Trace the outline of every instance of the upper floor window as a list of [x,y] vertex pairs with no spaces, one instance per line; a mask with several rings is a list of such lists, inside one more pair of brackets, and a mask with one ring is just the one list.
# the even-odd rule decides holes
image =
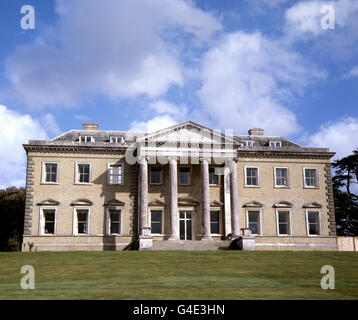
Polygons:
[[290,228],[290,211],[277,211],[277,226],[278,234],[281,235],[287,235],[291,234]]
[[251,229],[253,235],[254,234],[261,234],[260,215],[260,211],[258,210],[252,210],[248,211],[247,212],[247,227]]
[[190,185],[190,168],[188,167],[180,167],[179,170],[179,184],[182,185]]
[[254,142],[250,140],[244,140],[246,141],[242,141],[243,146],[247,146],[250,147],[254,146]]
[[317,168],[304,168],[304,181],[305,187],[311,188],[314,187],[318,187],[318,181]]
[[151,233],[154,234],[162,234],[162,210],[151,210]]
[[288,169],[287,167],[275,167],[275,186],[278,187],[285,187],[289,186],[289,182]]
[[219,234],[220,232],[220,221],[219,223],[220,215],[220,211],[218,210],[213,210],[215,211],[210,211],[210,220],[211,234]]
[[47,162],[43,163],[43,183],[57,183],[58,181],[58,164],[56,163],[50,162]]
[[117,184],[115,185],[123,184],[123,164],[109,164],[108,167],[108,184]]
[[91,164],[87,163],[77,163],[76,166],[76,183],[90,183],[91,181]]
[[281,147],[281,141],[269,141],[269,146],[272,147]]
[[216,168],[209,168],[209,184],[214,185],[218,185],[218,180],[219,176],[216,174],[215,169]]
[[51,235],[55,234],[55,227],[56,213],[56,209],[41,209],[41,218],[40,216],[41,229],[40,231],[42,235]]
[[113,143],[124,143],[124,138],[121,136],[111,136],[110,138],[110,142]]
[[162,184],[162,167],[152,166],[150,169],[150,184]]
[[80,142],[94,142],[94,140],[93,136],[80,136],[79,139]]
[[259,171],[258,167],[245,167],[245,174],[246,186],[259,186]]
[[321,231],[320,230],[320,213],[317,211],[306,211],[307,229],[308,235],[320,235]]

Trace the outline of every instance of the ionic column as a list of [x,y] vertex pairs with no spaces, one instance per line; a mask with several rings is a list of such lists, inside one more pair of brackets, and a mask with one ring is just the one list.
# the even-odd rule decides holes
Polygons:
[[179,240],[179,226],[178,205],[178,195],[177,172],[177,159],[175,158],[170,158],[169,160],[170,182],[170,235],[169,240]]
[[140,235],[143,236],[147,236],[150,232],[149,233],[148,220],[148,167],[147,158],[145,157],[141,157],[140,160]]
[[202,216],[203,221],[202,226],[203,224],[203,235],[202,240],[211,240],[210,215],[210,200],[209,179],[209,160],[207,159],[202,159],[202,193],[203,203],[202,201],[203,213],[203,218]]
[[236,162],[235,160],[231,162],[231,175],[230,179],[231,183],[231,217],[232,233],[232,237],[234,238],[240,236],[239,220],[238,199],[238,193],[237,172],[237,160]]

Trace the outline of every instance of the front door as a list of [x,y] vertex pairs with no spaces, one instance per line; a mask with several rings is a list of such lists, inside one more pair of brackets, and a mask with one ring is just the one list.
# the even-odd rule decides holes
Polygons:
[[192,240],[192,212],[190,211],[180,211],[179,219],[180,227],[180,240]]

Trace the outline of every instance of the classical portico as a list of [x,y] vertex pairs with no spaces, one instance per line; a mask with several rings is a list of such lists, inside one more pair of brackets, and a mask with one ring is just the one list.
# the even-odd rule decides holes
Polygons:
[[[237,172],[235,159],[236,155],[233,142],[220,133],[191,125],[186,124],[185,126],[175,126],[151,136],[147,136],[140,140],[137,146],[139,169],[139,186],[140,211],[139,215],[140,239],[150,239],[151,232],[149,224],[148,197],[148,165],[169,166],[169,174],[163,179],[169,179],[169,202],[168,210],[170,221],[170,231],[168,240],[197,240],[208,241],[212,240],[211,223],[211,207],[213,202],[219,203],[218,199],[210,199],[209,166],[216,166],[215,174],[223,177],[223,202],[221,211],[223,216],[222,236],[238,237],[240,228],[239,224],[238,205]],[[195,189],[200,190],[198,199],[200,210],[191,210],[186,206],[178,205],[178,166],[200,166],[201,180],[200,185],[195,185]],[[201,231],[193,239],[189,228]],[[201,220],[201,226],[195,225]]]

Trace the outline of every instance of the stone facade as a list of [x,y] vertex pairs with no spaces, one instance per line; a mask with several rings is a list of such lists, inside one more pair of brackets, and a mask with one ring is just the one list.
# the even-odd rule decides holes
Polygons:
[[[187,122],[157,132],[144,135],[119,131],[99,131],[96,125],[86,125],[84,130],[72,130],[50,141],[30,141],[24,147],[27,153],[26,206],[23,250],[29,250],[28,244],[33,244],[36,250],[109,250],[138,249],[170,250],[174,249],[201,250],[227,247],[230,241],[241,236],[241,229],[246,228],[256,221],[255,250],[337,250],[330,158],[334,155],[326,148],[304,148],[282,137],[264,137],[262,129],[252,129],[247,136],[226,136],[191,122]],[[312,226],[308,221],[309,212],[317,213],[316,234],[310,234]],[[286,185],[277,186],[277,168],[284,168]],[[306,186],[306,168],[317,174],[313,179],[315,185]],[[255,168],[254,185],[248,185],[249,168]],[[81,176],[81,164],[88,164],[89,176],[88,181],[85,173]],[[288,220],[281,230],[280,211]],[[249,221],[252,212],[256,212],[257,220]],[[112,176],[111,165],[120,171]],[[120,214],[117,222],[112,216],[112,212]],[[120,183],[113,184],[111,179],[120,179]],[[276,146],[271,145],[272,141],[279,142]],[[80,212],[87,212],[84,219]],[[188,179],[184,185],[180,179]],[[46,166],[52,163],[52,169]],[[115,229],[118,221],[119,229]]]

